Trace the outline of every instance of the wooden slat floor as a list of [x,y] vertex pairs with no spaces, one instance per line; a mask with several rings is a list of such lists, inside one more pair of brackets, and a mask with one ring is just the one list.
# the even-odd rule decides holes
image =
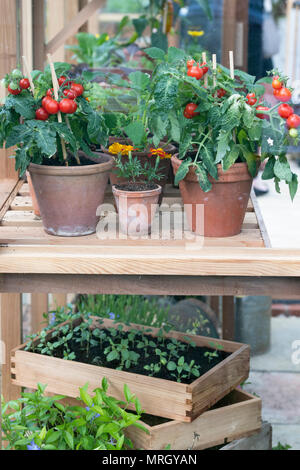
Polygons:
[[[153,238],[123,239],[112,237],[107,233],[103,239],[95,234],[90,236],[68,238],[51,236],[44,232],[41,219],[34,215],[28,186],[25,182],[18,190],[15,197],[11,200],[9,206],[0,223],[0,245],[4,246],[29,245],[87,246],[112,246],[116,245],[133,246],[167,246],[171,247],[188,246],[192,249],[194,243],[196,248],[200,243],[202,247],[266,247],[263,231],[260,226],[259,217],[254,209],[255,203],[250,198],[241,233],[237,236],[224,238],[203,238],[199,236],[197,240],[188,229],[184,229],[184,233],[175,233],[173,229],[165,231],[161,230]],[[165,210],[172,212],[182,211],[182,203],[179,190],[168,185],[165,191],[162,208],[165,203],[170,209],[161,208],[156,217],[161,219]],[[114,203],[109,189],[105,199],[105,203]],[[109,216],[114,217],[113,212]]]

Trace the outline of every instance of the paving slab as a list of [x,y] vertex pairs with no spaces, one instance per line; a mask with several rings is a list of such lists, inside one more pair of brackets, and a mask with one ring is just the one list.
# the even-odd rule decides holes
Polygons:
[[263,420],[270,422],[272,424],[277,424],[300,425],[300,374],[280,372],[255,372],[251,371],[244,389],[251,393],[256,393],[262,400],[262,414]]
[[287,444],[291,446],[291,450],[300,450],[300,425],[282,425],[272,425],[273,435],[272,443],[273,447],[277,446],[279,442],[283,445]]
[[251,370],[256,371],[279,371],[300,373],[300,317],[288,317],[281,315],[271,319],[271,346],[268,352],[260,355],[255,355],[251,357]]

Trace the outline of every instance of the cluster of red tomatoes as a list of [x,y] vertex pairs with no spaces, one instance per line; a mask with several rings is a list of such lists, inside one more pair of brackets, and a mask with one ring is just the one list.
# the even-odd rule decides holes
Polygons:
[[272,86],[274,90],[273,93],[276,98],[283,103],[278,108],[278,113],[282,118],[286,119],[286,123],[289,129],[289,133],[291,137],[296,138],[298,135],[298,131],[296,130],[300,125],[300,116],[294,113],[294,109],[289,105],[285,103],[291,99],[292,95],[291,91],[283,85],[278,76],[273,76]]
[[60,94],[66,97],[60,100],[61,101],[56,101],[53,97],[54,93],[53,89],[48,89],[46,96],[42,100],[42,107],[36,110],[36,120],[47,120],[49,117],[49,115],[54,115],[59,112],[66,114],[72,114],[76,112],[78,106],[76,102],[76,98],[82,95],[84,91],[84,88],[81,84],[70,81],[64,75],[57,80],[59,84],[62,89]]
[[199,80],[209,71],[209,66],[208,68],[206,62],[202,62],[200,66],[198,62],[197,64],[194,59],[191,59],[187,61],[187,75],[196,79]]
[[30,83],[28,79],[29,78],[22,78],[19,82],[19,88],[15,89],[12,89],[10,85],[8,85],[8,92],[13,95],[19,95],[22,91],[23,90],[27,89],[30,87]]

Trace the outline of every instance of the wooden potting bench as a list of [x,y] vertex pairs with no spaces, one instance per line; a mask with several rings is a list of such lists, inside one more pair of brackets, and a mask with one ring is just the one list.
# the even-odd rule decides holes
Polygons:
[[[27,184],[19,179],[10,192],[3,192],[0,213],[0,277],[2,340],[6,350],[6,363],[2,369],[2,388],[6,399],[18,396],[20,390],[10,383],[9,351],[20,343],[21,329],[20,299],[16,293],[71,293],[155,294],[200,295],[223,296],[223,336],[229,340],[233,335],[234,317],[233,295],[273,295],[287,297],[300,294],[300,250],[270,249],[266,231],[253,194],[249,203],[241,234],[230,238],[210,238],[194,241],[183,239],[127,240],[101,240],[95,235],[77,238],[52,237],[44,233],[41,220],[34,215]],[[181,199],[178,189],[168,186],[163,202],[171,205],[173,213],[180,210]],[[112,203],[112,194],[108,191],[105,203]]]

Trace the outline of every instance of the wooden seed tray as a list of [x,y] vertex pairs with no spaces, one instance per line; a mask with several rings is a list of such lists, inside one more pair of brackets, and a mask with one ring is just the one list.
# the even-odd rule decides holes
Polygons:
[[[225,359],[188,385],[167,380],[88,364],[51,357],[30,352],[24,350],[25,343],[11,352],[12,382],[16,385],[35,389],[38,382],[47,385],[47,392],[64,395],[73,398],[78,396],[79,390],[84,384],[89,383],[89,392],[100,386],[103,378],[107,378],[109,385],[109,393],[118,399],[122,400],[124,383],[128,385],[131,391],[139,398],[142,407],[146,413],[183,422],[191,422],[249,377],[250,349],[248,345],[229,341],[217,340],[223,347],[223,351],[232,353]],[[199,346],[211,348],[210,341],[215,343],[216,339],[172,331],[165,336],[186,342],[186,338],[190,338]],[[100,325],[94,317],[94,327],[107,328],[115,325],[113,320],[106,319]],[[158,334],[158,329],[152,328],[151,336]],[[145,327],[132,324],[130,328],[140,329]],[[84,320],[78,319],[73,322],[74,326]],[[125,324],[123,331],[130,329]],[[33,342],[40,342],[38,338]],[[48,334],[50,339],[51,330]]]

